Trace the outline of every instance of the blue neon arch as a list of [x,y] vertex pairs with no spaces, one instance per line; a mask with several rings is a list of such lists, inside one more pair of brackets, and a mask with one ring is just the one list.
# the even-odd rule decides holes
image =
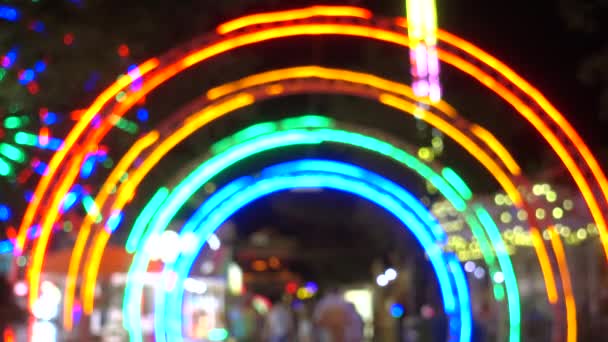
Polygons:
[[[217,191],[201,205],[182,229],[181,234],[194,233],[198,238],[194,250],[199,251],[204,245],[211,234],[236,212],[253,201],[276,192],[297,188],[326,188],[351,193],[376,204],[390,212],[412,232],[427,254],[438,280],[446,314],[449,320],[449,341],[469,341],[471,337],[472,322],[469,291],[465,276],[459,262],[453,254],[445,253],[441,248],[445,237],[443,232],[439,233],[437,221],[419,201],[405,189],[384,177],[354,165],[336,161],[313,159],[306,159],[276,165],[265,169],[257,176],[237,179]],[[172,340],[181,341],[181,307],[183,299],[183,285],[178,281],[170,293],[158,290],[155,302],[156,336],[157,341]],[[163,273],[163,278],[177,275],[177,279],[185,279],[189,273],[198,253],[181,254],[174,264],[167,264]]]

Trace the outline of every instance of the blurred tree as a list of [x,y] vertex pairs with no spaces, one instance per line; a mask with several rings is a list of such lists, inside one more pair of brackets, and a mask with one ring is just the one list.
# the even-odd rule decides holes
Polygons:
[[[219,23],[245,14],[273,9],[284,9],[304,6],[319,3],[313,0],[301,0],[288,2],[269,0],[265,1],[225,0],[211,4],[207,1],[180,1],[176,2],[157,0],[142,1],[134,0],[37,0],[17,2],[8,1],[6,5],[17,9],[19,13],[17,20],[9,21],[0,19],[0,56],[4,56],[14,48],[18,52],[15,61],[0,73],[0,109],[17,108],[26,113],[35,113],[41,105],[57,110],[71,110],[89,103],[93,96],[130,65],[163,53],[197,36],[211,31]],[[48,62],[48,68],[36,79],[40,89],[34,95],[18,82],[20,71],[32,68],[36,62],[41,60]],[[345,4],[366,6],[390,15],[400,15],[402,2],[386,1],[343,0],[325,2],[331,4]],[[128,47],[119,51],[122,46]]]
[[[18,53],[10,68],[4,68],[4,81],[0,83],[0,108],[19,108],[26,113],[36,113],[39,106],[46,106],[55,110],[72,110],[89,102],[93,96],[130,65],[166,51],[198,34],[208,31],[228,8],[225,3],[230,3],[232,11],[243,1],[223,1],[221,5],[212,7],[201,2],[133,1],[64,0],[60,1],[39,1],[23,2],[13,6],[19,11],[19,19],[13,22],[0,21],[0,55],[5,55],[13,49]],[[47,62],[48,68],[38,76],[39,91],[34,94],[18,82],[21,71],[32,68],[40,60]]]
[[[597,132],[601,132],[608,128],[608,41],[605,34],[607,29],[608,9],[608,2],[604,0],[560,0],[560,13],[570,29],[581,33],[581,39],[585,40],[589,46],[590,52],[581,62],[576,76],[597,101],[595,105],[597,116],[588,120],[596,124]],[[602,136],[594,147],[601,164],[608,164],[608,149]]]
[[[109,84],[130,66],[167,51],[176,46],[212,29],[221,18],[227,17],[228,2],[232,11],[247,1],[234,0],[223,2],[217,6],[210,6],[205,2],[136,1],[96,0],[35,0],[31,1],[0,1],[4,9],[15,9],[16,18],[0,17],[0,140],[14,143],[12,135],[1,129],[3,119],[10,115],[25,115],[31,118],[27,130],[35,134],[41,125],[38,114],[47,110],[60,114],[60,124],[53,126],[50,132],[51,136],[61,138],[72,128],[70,113],[86,106]],[[0,204],[9,203],[15,212],[13,216],[18,219],[18,213],[25,206],[24,193],[35,186],[37,178],[32,176],[26,184],[16,184],[19,169],[9,178],[0,177]],[[112,141],[111,152],[117,146],[125,146],[130,138],[123,135]],[[46,162],[51,153],[28,152]],[[30,167],[27,162],[20,165],[24,169]],[[7,222],[0,222],[0,227],[4,227]]]
[[582,61],[578,75],[582,83],[588,86],[599,89],[600,94],[599,99],[599,119],[608,123],[608,44],[605,33],[608,28],[607,24],[608,14],[608,2],[604,0],[560,0],[560,12],[570,29],[579,31],[586,35],[586,39],[596,47],[594,52]]
[[[213,30],[216,25],[231,18],[261,11],[301,7],[319,3],[319,0],[294,0],[290,1],[268,0],[178,1],[152,0],[36,0],[36,1],[7,2],[21,11],[19,20],[12,22],[0,20],[0,59],[14,48],[19,52],[12,67],[0,69],[0,117],[12,112],[36,116],[41,107],[66,114],[89,104],[97,94],[128,67],[187,43],[194,38]],[[295,42],[283,42],[279,45],[263,44],[251,50],[246,49],[213,60],[213,67],[193,68],[185,75],[169,82],[147,99],[146,106],[152,114],[151,127],[200,94],[207,87],[279,66],[302,64],[319,64],[367,71],[408,83],[408,54],[401,49],[356,39],[321,40],[308,37]],[[209,142],[259,120],[308,113],[324,114],[383,129],[415,146],[428,146],[432,137],[432,129],[403,119],[401,115],[383,106],[346,97],[309,95],[304,98],[287,98],[257,105],[229,118],[222,119],[190,141],[176,148],[166,163],[161,164],[150,179],[156,183],[172,174],[176,165],[181,165],[206,152]],[[539,153],[533,152],[521,126],[505,125],[495,117],[511,115],[511,109],[502,102],[482,92],[466,78],[459,78],[446,70],[443,75],[446,88],[446,98],[470,119],[499,132],[511,147],[522,151],[522,159],[531,155],[537,162]],[[489,179],[484,170],[465,156],[460,147],[450,143],[446,140],[445,164],[455,166],[472,184],[474,191],[492,191],[496,186],[495,182],[481,182]],[[325,4],[344,4],[362,6],[386,16],[404,15],[403,1],[387,0],[325,0]],[[31,68],[42,59],[49,66],[37,76],[38,91],[34,92],[18,81],[22,71]],[[113,134],[106,142],[114,159],[119,158],[135,136]],[[69,122],[57,128],[53,135],[60,137],[71,128]]]

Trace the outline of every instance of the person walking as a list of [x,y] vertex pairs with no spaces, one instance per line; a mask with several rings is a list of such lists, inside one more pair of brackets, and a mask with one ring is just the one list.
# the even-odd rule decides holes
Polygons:
[[266,326],[268,341],[271,342],[288,342],[293,333],[294,327],[294,321],[292,313],[289,307],[284,302],[279,300],[273,305],[267,316]]
[[339,290],[333,288],[327,294],[317,305],[314,315],[314,319],[315,325],[318,331],[318,339],[322,342],[361,342],[363,339],[363,321],[352,303],[345,300]]
[[347,318],[347,323],[345,337],[345,342],[359,342],[363,341],[364,331],[364,322],[361,316],[356,309],[355,304],[348,302],[346,302]]
[[302,306],[297,312],[297,342],[314,342],[313,335],[313,324],[309,315],[309,311],[306,306]]

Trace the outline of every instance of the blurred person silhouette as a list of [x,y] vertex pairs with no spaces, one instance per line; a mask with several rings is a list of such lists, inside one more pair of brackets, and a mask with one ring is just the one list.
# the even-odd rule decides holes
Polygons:
[[345,301],[341,295],[340,291],[336,288],[330,288],[322,299],[318,302],[314,312],[313,317],[317,333],[319,342],[340,342],[344,341],[344,332],[347,320],[346,313],[344,309],[345,305]]
[[232,333],[236,341],[241,342],[250,342],[257,341],[256,335],[257,323],[257,316],[249,298],[250,297],[241,297],[234,309],[230,312],[230,316],[232,328]]
[[285,300],[280,300],[275,300],[275,301],[266,318],[266,331],[267,341],[272,342],[286,342],[291,341],[294,329],[294,320],[292,312]]
[[345,340],[348,342],[358,342],[363,341],[364,329],[364,323],[363,319],[357,310],[353,303],[347,302],[347,310],[348,320],[346,329]]
[[473,316],[472,337],[471,342],[482,342],[486,341],[490,339],[488,335],[487,327],[495,323],[492,320],[492,314],[490,306],[488,302],[484,300],[479,309],[479,312],[474,315]]
[[363,340],[363,321],[352,303],[346,301],[340,291],[336,288],[331,288],[317,305],[314,314],[314,322],[317,330],[319,342],[359,342]]
[[448,328],[447,324],[448,324],[447,318],[443,312],[437,309],[438,305],[426,303],[420,309],[420,315],[421,319],[420,323],[419,340],[424,341],[431,341],[435,342],[446,341],[448,337],[447,332]]
[[297,311],[297,342],[314,342],[313,328],[313,324],[310,315],[308,307],[304,305]]

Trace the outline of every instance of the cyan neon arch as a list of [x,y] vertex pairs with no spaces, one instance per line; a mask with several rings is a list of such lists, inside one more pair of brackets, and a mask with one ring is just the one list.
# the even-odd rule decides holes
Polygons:
[[[172,192],[164,196],[164,203],[155,205],[156,215],[146,215],[144,220],[150,225],[145,235],[140,227],[139,219],[128,241],[139,241],[138,249],[135,245],[130,246],[131,250],[142,250],[146,240],[151,236],[164,230],[175,215],[192,194],[209,181],[223,169],[244,158],[262,153],[266,150],[300,144],[318,144],[324,142],[335,142],[352,145],[387,156],[410,168],[435,184],[441,192],[452,193],[449,198],[456,203],[466,200],[466,196],[459,195],[454,184],[446,182],[438,173],[426,166],[408,153],[380,140],[354,132],[342,131],[323,126],[332,121],[321,117],[302,117],[282,120],[291,128],[281,132],[262,132],[262,127],[271,128],[269,124],[259,124],[257,129],[250,128],[233,135],[243,141],[231,137],[226,139],[231,145],[221,141],[212,148],[217,154],[201,165],[179,184],[175,186]],[[519,339],[520,306],[516,279],[509,257],[506,253],[502,239],[495,225],[489,224],[483,208],[478,207],[467,214],[467,221],[479,229],[485,229],[494,247],[500,268],[505,275],[505,284],[507,288],[510,340],[515,341]],[[132,290],[129,286],[124,303],[127,307],[124,317],[135,317],[135,307],[130,307],[131,303],[136,302],[141,289]],[[202,219],[199,212],[193,216],[192,221],[185,226],[184,231],[192,231]],[[140,270],[146,268],[139,257],[135,256],[134,267]],[[403,195],[404,200],[409,198],[408,206],[417,208],[414,198]],[[431,226],[435,236],[438,238],[444,234],[437,230],[438,226]],[[427,216],[424,209],[418,206],[418,217]],[[474,235],[482,240],[485,235],[483,231]],[[225,193],[239,190],[227,186]],[[216,193],[215,199],[223,197]],[[258,132],[257,136],[251,132]],[[248,135],[242,134],[249,131]]]
[[[471,334],[471,315],[466,280],[455,257],[445,255],[441,250],[441,243],[433,227],[438,224],[424,210],[424,206],[404,189],[378,175],[355,166],[334,161],[316,160],[303,160],[301,161],[281,164],[263,171],[261,179],[246,178],[236,181],[239,186],[229,185],[232,196],[224,196],[223,191],[219,190],[218,195],[222,197],[219,201],[212,197],[207,200],[219,206],[214,208],[204,208],[207,214],[202,223],[195,228],[194,233],[201,237],[195,250],[199,250],[209,236],[226,219],[243,206],[256,199],[271,193],[296,187],[323,187],[352,193],[375,203],[392,213],[407,227],[411,230],[425,250],[434,268],[439,281],[444,304],[445,311],[449,318],[449,341],[469,341]],[[169,336],[171,341],[180,341],[181,331],[181,285],[177,285],[172,291],[167,309],[168,316],[165,315],[165,293],[161,291],[157,292],[155,304],[155,335],[157,341],[165,341]],[[190,253],[184,262],[178,261],[174,267],[179,277],[186,275],[197,253]],[[167,263],[164,276],[173,271],[173,265]],[[191,184],[195,189],[203,183]]]

